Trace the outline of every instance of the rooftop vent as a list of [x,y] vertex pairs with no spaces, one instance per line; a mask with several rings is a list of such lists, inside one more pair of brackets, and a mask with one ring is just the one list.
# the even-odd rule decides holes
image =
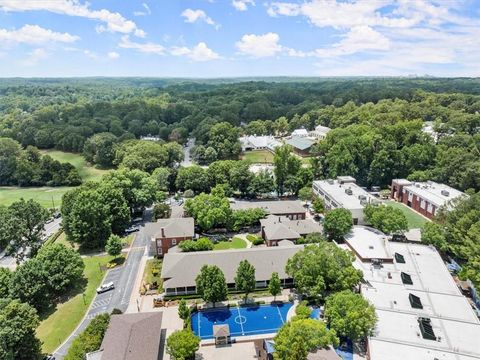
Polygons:
[[423,309],[423,305],[420,298],[417,296],[410,293],[409,296],[409,300],[412,308],[421,309]]
[[349,195],[352,195],[353,193],[352,189],[350,188],[346,189],[345,188],[345,193]]
[[429,318],[420,317],[418,320],[419,325],[421,333],[423,338],[429,340],[437,340],[431,324],[431,319]]
[[366,195],[359,195],[358,198],[360,200],[366,200],[367,199]]
[[404,256],[398,253],[395,253],[395,261],[398,263],[405,263],[405,259]]
[[446,197],[450,196],[449,195],[449,191],[447,190],[441,190],[441,195],[445,196]]
[[334,184],[334,180],[332,179],[328,179],[327,182],[328,184],[333,185]]
[[412,285],[413,285],[413,283],[412,279],[410,275],[404,272],[401,272],[401,277],[403,284]]

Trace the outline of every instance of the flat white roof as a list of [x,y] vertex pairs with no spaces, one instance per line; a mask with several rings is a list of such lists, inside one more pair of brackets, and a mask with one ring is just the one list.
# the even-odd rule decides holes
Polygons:
[[[355,183],[351,182],[342,184],[337,180],[318,180],[313,182],[313,186],[315,193],[317,187],[340,207],[351,210],[356,209],[364,209],[364,201],[361,200],[364,198],[366,203],[378,203],[379,201]],[[345,191],[349,189],[351,190],[352,194],[350,195]]]
[[[460,292],[439,254],[433,247],[417,244],[390,242],[389,247],[395,260],[392,264],[384,263],[382,268],[376,268],[357,259],[353,265],[363,271],[365,282],[361,287],[361,294],[375,306],[378,320],[373,336],[369,338],[369,352],[372,360],[403,360],[407,359],[432,360],[467,360],[480,358],[480,322],[467,300]],[[425,339],[422,335],[418,320],[421,316],[430,320],[436,340]],[[409,296],[419,297],[422,308],[413,307]],[[410,276],[413,284],[403,284],[401,275],[403,271]],[[403,256],[404,264],[395,257],[396,253]]]
[[437,183],[432,181],[426,182],[417,182],[410,185],[403,187],[408,191],[429,202],[439,207],[445,205],[452,200],[464,195],[464,193],[449,186],[444,184]]
[[[391,343],[399,343],[421,347],[454,352],[469,355],[475,355],[480,357],[480,348],[479,344],[480,334],[480,324],[469,323],[460,321],[454,321],[430,317],[432,327],[437,340],[431,340],[423,338],[420,329],[417,315],[401,313],[396,311],[383,310],[377,309],[378,320],[375,331],[377,340],[387,341]],[[395,352],[394,348],[392,346],[390,351]],[[415,357],[415,359],[424,359]],[[386,358],[377,358],[383,360]],[[371,359],[376,360],[376,358]]]
[[386,235],[377,230],[371,228],[360,226],[354,226],[350,232],[345,238],[345,241],[355,253],[363,259],[392,259],[392,255],[389,247],[389,243]]

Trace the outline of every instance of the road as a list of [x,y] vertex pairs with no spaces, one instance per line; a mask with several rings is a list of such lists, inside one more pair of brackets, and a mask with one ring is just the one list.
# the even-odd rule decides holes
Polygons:
[[86,316],[71,336],[55,351],[54,355],[56,359],[63,359],[67,352],[72,342],[86,327],[95,316],[102,313],[109,312],[116,308],[123,312],[127,309],[139,268],[141,258],[145,255],[148,248],[149,238],[146,234],[143,225],[140,230],[136,235],[134,240],[128,257],[123,266],[110,270],[102,283],[113,282],[115,285],[115,290],[96,295]]
[[186,144],[183,149],[184,155],[184,159],[181,163],[182,168],[183,167],[187,167],[193,165],[193,163],[191,159],[191,155],[190,153],[195,144],[195,139],[193,138],[189,138]]
[[[62,220],[61,218],[56,218],[58,219],[53,219],[53,221],[47,224],[45,224],[44,230],[44,234],[42,240],[45,241],[52,235],[58,231],[60,229]],[[17,265],[14,257],[6,255],[4,250],[0,255],[0,267],[6,267],[12,270],[14,270],[15,269]]]

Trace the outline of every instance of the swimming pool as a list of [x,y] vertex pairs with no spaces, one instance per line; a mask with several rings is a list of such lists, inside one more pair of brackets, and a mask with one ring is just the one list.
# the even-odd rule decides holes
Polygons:
[[235,307],[215,309],[203,310],[192,314],[191,319],[192,329],[194,333],[202,339],[213,339],[213,325],[228,324],[230,329],[230,333],[232,337],[249,335],[276,333],[281,326],[286,322],[288,310],[292,307],[291,303],[243,307]]

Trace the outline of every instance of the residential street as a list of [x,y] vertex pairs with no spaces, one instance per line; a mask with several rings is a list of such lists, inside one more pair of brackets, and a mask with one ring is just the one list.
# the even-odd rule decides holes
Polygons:
[[183,167],[187,167],[192,165],[193,164],[191,160],[191,155],[190,153],[195,144],[195,139],[191,138],[189,138],[187,142],[185,147],[183,149],[184,155],[184,159],[181,163],[182,168]]
[[81,333],[89,323],[92,318],[101,313],[110,312],[115,308],[119,309],[123,312],[127,309],[138,271],[141,258],[145,254],[149,239],[144,230],[143,225],[140,230],[136,235],[127,259],[123,266],[110,270],[107,274],[103,282],[104,283],[112,281],[115,285],[115,289],[101,294],[97,294],[92,303],[87,315],[79,326],[72,335],[68,338],[66,342],[55,351],[54,355],[57,360],[62,359],[66,354],[73,339]]

